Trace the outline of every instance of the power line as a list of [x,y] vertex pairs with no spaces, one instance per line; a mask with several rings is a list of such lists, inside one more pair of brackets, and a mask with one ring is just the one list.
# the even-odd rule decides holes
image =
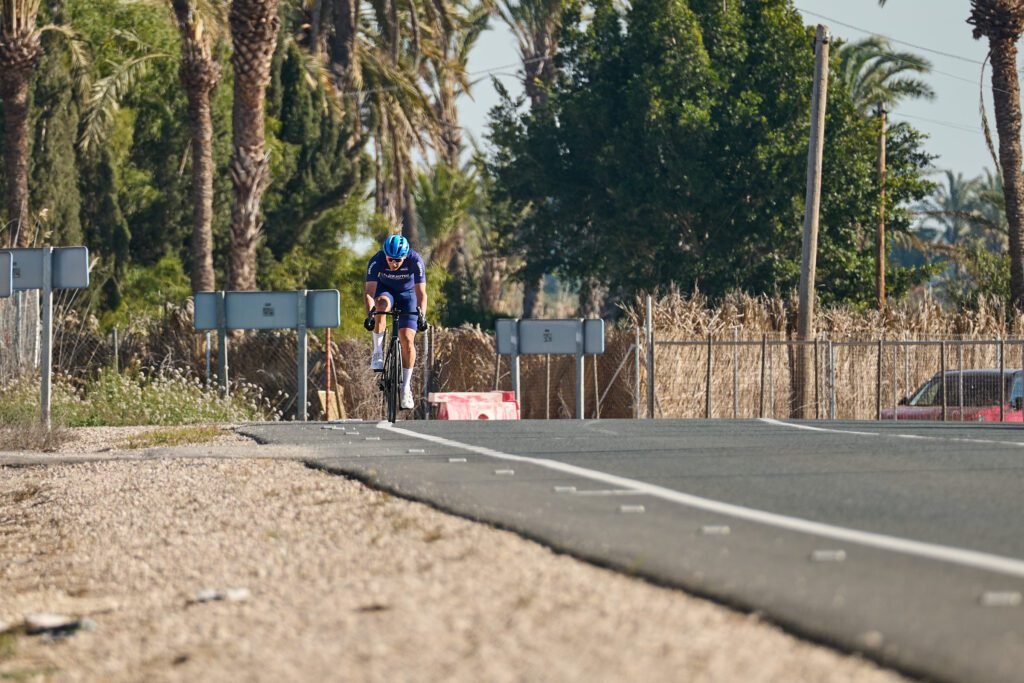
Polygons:
[[836,20],[832,18],[794,6],[796,9],[808,15],[823,19],[831,23],[865,33],[883,38],[892,42],[935,54],[965,62],[975,64],[981,66],[983,62],[951,53],[941,51],[893,38],[889,36],[872,31]]
[[983,132],[981,128],[971,127],[965,124],[950,122],[896,112],[892,112],[892,116],[919,120],[946,127],[963,131],[981,134]]

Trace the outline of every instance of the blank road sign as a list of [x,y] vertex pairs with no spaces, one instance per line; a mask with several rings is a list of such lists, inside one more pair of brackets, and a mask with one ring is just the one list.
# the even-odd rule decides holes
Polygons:
[[576,354],[582,342],[582,328],[581,321],[577,319],[559,320],[524,319],[519,321],[518,330],[518,354]]
[[11,252],[0,252],[0,297],[7,297],[11,296],[13,289],[12,275],[13,273],[13,258]]
[[[194,301],[194,326],[196,330],[214,330],[219,328],[218,311],[219,299],[224,298],[224,329],[242,330],[247,329],[293,329],[299,327],[299,303],[302,291],[287,292],[197,292]],[[311,328],[332,328],[340,325],[340,298],[337,290],[310,290],[306,293],[306,313],[305,326]]]
[[[87,288],[89,284],[88,249],[84,247],[60,247],[52,249],[51,289],[74,289]],[[44,255],[50,250],[41,248],[31,249],[12,249],[13,263],[12,269],[14,290],[22,290],[43,289],[43,275]]]

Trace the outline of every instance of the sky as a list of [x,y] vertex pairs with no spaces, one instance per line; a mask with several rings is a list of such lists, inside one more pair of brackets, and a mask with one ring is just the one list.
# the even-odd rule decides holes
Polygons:
[[[923,77],[936,93],[935,100],[903,101],[890,115],[892,120],[904,120],[931,137],[925,144],[927,152],[939,156],[933,163],[937,169],[961,173],[968,178],[981,175],[984,168],[994,168],[983,137],[979,109],[979,91],[982,63],[987,53],[987,40],[973,40],[972,26],[966,23],[970,8],[969,0],[889,0],[884,8],[880,8],[876,0],[793,0],[808,25],[825,24],[834,37],[854,42],[874,33],[889,38],[896,50],[916,53],[932,62],[932,72]],[[495,75],[515,95],[523,90],[516,76],[519,58],[514,37],[496,20],[492,29],[482,35],[470,56],[468,69],[477,81],[473,91],[474,100],[463,99],[459,109],[464,128],[480,142],[484,142],[488,110],[496,104],[498,99],[490,78]],[[994,136],[994,119],[991,112],[991,68],[986,68],[984,79],[985,99]]]

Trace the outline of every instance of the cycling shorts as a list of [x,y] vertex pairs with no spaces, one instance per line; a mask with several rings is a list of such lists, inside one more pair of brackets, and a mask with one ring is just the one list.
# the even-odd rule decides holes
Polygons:
[[417,307],[417,300],[414,291],[410,290],[397,293],[384,290],[376,292],[376,297],[386,297],[390,303],[389,310],[396,310],[404,312],[409,311],[413,315],[399,315],[399,328],[416,329],[418,327],[416,311]]

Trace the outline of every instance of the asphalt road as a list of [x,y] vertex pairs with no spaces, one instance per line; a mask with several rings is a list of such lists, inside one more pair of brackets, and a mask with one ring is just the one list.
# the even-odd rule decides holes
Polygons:
[[506,422],[423,422],[260,425],[241,430],[264,442],[312,447],[317,455],[312,464],[448,511],[512,530],[580,558],[760,613],[799,635],[854,651],[914,676],[941,681],[1024,681],[1024,430],[1020,426],[834,422],[566,420]]

